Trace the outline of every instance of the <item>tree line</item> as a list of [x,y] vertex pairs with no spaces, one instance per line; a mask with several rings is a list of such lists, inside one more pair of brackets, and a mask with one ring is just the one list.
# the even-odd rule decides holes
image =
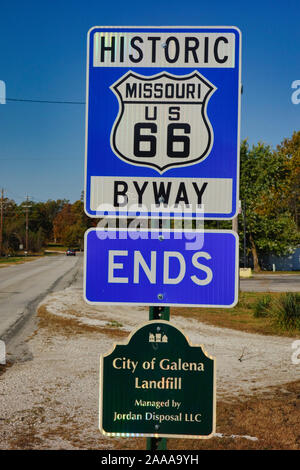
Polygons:
[[72,247],[82,249],[84,234],[87,229],[97,224],[97,220],[90,219],[84,212],[83,203],[83,198],[71,204],[68,200],[64,199],[60,200],[49,200],[46,202],[37,202],[25,201],[18,205],[12,199],[4,198],[2,203],[3,207],[2,248],[2,255],[14,254],[21,249],[32,253],[41,252],[44,247],[50,243],[59,244],[68,247]]
[[[247,255],[251,257],[256,271],[260,269],[260,262],[262,254],[271,253],[278,255],[284,255],[293,250],[300,242],[300,131],[293,133],[291,138],[286,139],[273,151],[269,145],[261,143],[250,147],[246,140],[241,143],[240,156],[240,193],[241,209],[238,219],[238,228],[240,237],[241,253],[243,253],[243,244],[245,235]],[[1,231],[2,236],[0,250],[5,255],[15,253],[21,248],[33,252],[40,252],[48,243],[56,243],[71,247],[83,248],[84,233],[89,228],[97,225],[98,221],[87,216],[83,210],[83,194],[78,202],[70,203],[67,199],[43,202],[33,202],[25,201],[18,205],[13,200],[6,198],[1,199],[1,214],[2,218]],[[205,227],[231,228],[231,222],[222,222],[210,221],[205,223]]]
[[263,254],[270,253],[277,255],[285,255],[292,251],[300,242],[299,226],[300,222],[300,131],[293,133],[292,138],[286,139],[273,151],[268,145],[260,143],[250,148],[246,140],[241,143],[240,162],[240,198],[246,209],[239,219],[239,233],[242,234],[243,217],[246,217],[246,235],[248,249],[252,255],[254,268],[257,272],[260,268],[260,259]]

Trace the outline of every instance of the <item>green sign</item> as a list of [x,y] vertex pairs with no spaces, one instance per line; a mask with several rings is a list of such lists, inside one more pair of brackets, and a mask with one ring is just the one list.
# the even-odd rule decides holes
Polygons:
[[183,332],[169,322],[153,320],[149,322],[132,333],[127,344],[117,344],[109,354],[101,356],[100,373],[100,429],[103,434],[114,436],[182,437],[191,438],[210,438],[215,431],[215,368],[214,359],[206,354],[201,346],[191,346]]

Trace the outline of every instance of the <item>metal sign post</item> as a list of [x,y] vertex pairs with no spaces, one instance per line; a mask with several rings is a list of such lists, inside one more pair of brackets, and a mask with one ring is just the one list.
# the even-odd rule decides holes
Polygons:
[[229,231],[206,231],[202,234],[189,231],[158,229],[146,230],[107,230],[92,228],[86,233],[85,246],[85,296],[89,303],[139,304],[150,305],[149,323],[131,334],[127,344],[116,346],[112,352],[101,357],[100,430],[104,435],[148,437],[147,445],[149,449],[162,449],[166,447],[165,437],[208,438],[213,435],[215,423],[215,373],[214,360],[204,352],[203,348],[191,346],[185,335],[170,323],[170,305],[181,305],[232,306],[237,300],[237,254],[238,246],[236,233]]
[[[233,307],[238,301],[238,235],[232,230],[192,230],[192,224],[204,220],[233,220],[238,210],[240,127],[241,64],[241,33],[237,27],[152,27],[96,26],[88,32],[85,171],[85,213],[92,218],[119,219],[118,229],[104,227],[88,230],[85,237],[85,269],[84,294],[86,302],[94,304],[120,304],[149,306],[149,322],[131,334],[127,344],[116,345],[111,352],[101,357],[100,430],[107,435],[147,437],[147,450],[166,449],[166,437],[209,438],[215,431],[215,359],[206,354],[202,346],[192,346],[182,331],[170,324],[170,306]],[[127,229],[127,221],[120,227],[121,218],[131,219],[138,218],[147,222],[141,229]],[[190,229],[172,229],[165,225],[184,219],[190,222]],[[154,221],[155,228],[148,229],[148,220]]]
[[[162,320],[169,321],[170,319],[170,308],[168,307],[156,306],[151,306],[153,307],[149,307],[149,321],[154,320]],[[167,439],[165,438],[147,438],[147,450],[163,450],[167,449]]]

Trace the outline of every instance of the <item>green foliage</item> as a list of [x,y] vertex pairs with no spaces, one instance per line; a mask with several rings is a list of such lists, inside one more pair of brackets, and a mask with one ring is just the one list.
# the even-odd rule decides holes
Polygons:
[[300,330],[300,293],[287,292],[275,298],[268,294],[258,299],[253,306],[254,311],[252,315],[256,318],[264,318],[269,317],[274,325],[282,331],[287,331]]
[[254,317],[257,318],[266,317],[270,315],[271,297],[270,295],[266,295],[261,298],[257,300],[257,301],[254,305]]
[[[264,253],[272,253],[280,256],[291,252],[300,242],[300,237],[295,219],[292,215],[290,202],[286,196],[289,190],[290,181],[289,156],[282,151],[272,151],[268,145],[260,143],[250,149],[247,142],[243,141],[241,145],[240,192],[240,198],[246,209],[239,218],[239,226],[240,236],[243,232],[244,216],[246,221],[246,234],[248,251],[252,252],[255,268],[259,268],[258,259]],[[242,245],[243,238],[241,235],[240,240]]]
[[258,217],[257,222],[259,225],[259,233],[257,233],[256,241],[256,245],[260,253],[273,253],[277,255],[285,255],[293,251],[293,250],[300,241],[299,233],[296,228],[294,221],[289,214],[285,213],[283,214],[278,214],[274,217]]
[[290,139],[285,139],[277,148],[277,152],[284,157],[286,164],[287,175],[285,187],[281,203],[283,202],[288,208],[298,229],[300,228],[300,131],[294,133]]
[[67,246],[78,246],[79,248],[83,248],[84,232],[97,221],[91,219],[85,214],[84,210],[83,201],[79,200],[72,204],[66,203],[58,213],[53,221],[53,234],[56,242],[60,242]]
[[83,244],[84,233],[89,227],[98,222],[87,217],[84,212],[82,199],[71,204],[66,200],[48,201],[44,203],[40,202],[36,203],[27,200],[18,205],[13,201],[6,198],[3,202],[3,237],[2,250],[4,255],[13,254],[19,252],[19,246],[23,245],[24,251],[26,246],[26,213],[28,217],[28,250],[31,252],[40,252],[45,245],[49,242],[59,242],[66,246],[74,246],[82,248]]
[[282,329],[287,330],[300,330],[300,293],[287,292],[289,293],[282,294],[277,301],[274,302],[273,309],[274,320],[277,325]]
[[[262,143],[249,147],[247,141],[241,142],[240,155],[240,197],[242,204],[242,212],[238,218],[240,241],[240,249],[243,253],[243,237],[244,221],[246,226],[246,242],[248,254],[252,253],[255,271],[259,269],[259,262],[260,256],[266,253],[272,253],[276,255],[284,255],[292,251],[300,242],[299,226],[300,222],[300,130],[290,138],[284,140],[275,152],[270,146]],[[2,250],[4,254],[15,253],[21,244],[25,247],[26,233],[25,224],[27,212],[29,224],[28,235],[30,251],[40,251],[41,247],[49,242],[61,243],[66,246],[74,246],[83,247],[84,234],[87,229],[97,224],[97,220],[89,217],[84,213],[83,192],[80,199],[72,204],[66,199],[50,200],[44,203],[25,201],[18,205],[12,200],[4,199],[3,204],[3,237]],[[213,221],[205,221],[205,228],[230,229],[232,225],[231,221]]]
[[30,230],[35,233],[41,228],[43,232],[45,240],[51,240],[53,236],[53,221],[57,215],[68,202],[67,200],[60,200],[54,201],[50,200],[44,203],[40,202],[36,203],[31,202],[26,204],[30,206],[29,211]]
[[35,232],[30,231],[29,234],[28,239],[29,237],[29,251],[34,252],[39,252],[41,251],[44,244],[45,238],[42,227],[41,227]]
[[240,308],[252,310],[252,305],[249,301],[249,293],[241,291],[239,291],[238,303],[237,304],[234,308]]

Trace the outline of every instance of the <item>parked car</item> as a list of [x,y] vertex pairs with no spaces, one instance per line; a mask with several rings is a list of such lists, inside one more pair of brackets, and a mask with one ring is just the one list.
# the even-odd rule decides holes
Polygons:
[[72,249],[68,249],[66,253],[67,256],[76,256],[76,251]]

